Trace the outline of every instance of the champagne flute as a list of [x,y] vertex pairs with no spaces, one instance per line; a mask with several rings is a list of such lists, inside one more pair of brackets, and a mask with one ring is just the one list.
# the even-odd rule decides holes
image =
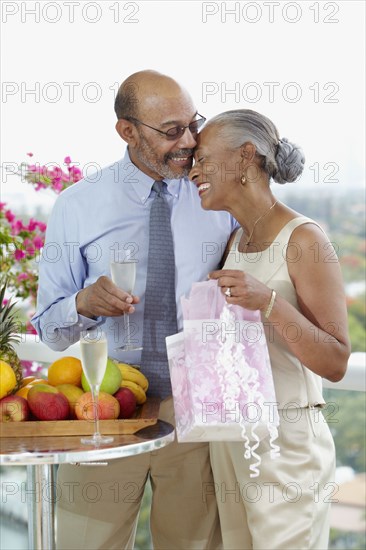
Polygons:
[[94,433],[92,437],[86,437],[81,439],[81,443],[97,446],[103,444],[107,444],[112,442],[114,438],[110,436],[101,436],[99,429],[99,417],[98,402],[100,386],[102,382],[105,372],[107,363],[108,353],[107,339],[105,333],[97,327],[81,332],[80,339],[80,343],[82,367],[85,376],[91,388],[94,410]]
[[[136,275],[136,261],[132,260],[130,254],[130,250],[127,250],[122,253],[115,253],[110,264],[112,281],[121,289],[131,294],[132,294],[135,285]],[[129,313],[124,313],[124,325],[126,332],[126,344],[114,349],[117,350],[130,351],[137,350],[141,350],[142,347],[134,345],[131,340],[130,326],[129,319]]]

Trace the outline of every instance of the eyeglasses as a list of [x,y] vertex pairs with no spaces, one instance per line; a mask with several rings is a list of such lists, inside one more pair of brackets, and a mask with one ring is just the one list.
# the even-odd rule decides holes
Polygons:
[[198,120],[192,121],[189,125],[185,126],[176,126],[166,131],[166,132],[153,127],[133,117],[128,117],[127,120],[134,121],[149,128],[154,130],[164,135],[167,140],[176,140],[181,138],[185,131],[187,127],[193,136],[197,135],[198,131],[207,119],[198,113],[195,114],[200,117]]

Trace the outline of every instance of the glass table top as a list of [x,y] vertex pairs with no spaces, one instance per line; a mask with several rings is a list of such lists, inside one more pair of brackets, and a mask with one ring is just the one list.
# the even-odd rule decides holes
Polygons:
[[156,450],[170,443],[174,438],[174,427],[170,424],[159,419],[156,424],[142,429],[134,434],[122,435],[114,435],[114,442],[98,447],[82,444],[80,440],[81,436],[61,436],[15,437],[0,437],[0,465],[56,464],[119,458]]

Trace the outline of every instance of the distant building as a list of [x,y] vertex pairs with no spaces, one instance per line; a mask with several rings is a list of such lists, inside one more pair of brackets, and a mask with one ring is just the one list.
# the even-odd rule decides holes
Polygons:
[[338,530],[356,533],[364,533],[366,530],[366,473],[354,475],[352,480],[340,484],[337,493],[331,498],[339,502],[333,502],[331,508],[331,527]]

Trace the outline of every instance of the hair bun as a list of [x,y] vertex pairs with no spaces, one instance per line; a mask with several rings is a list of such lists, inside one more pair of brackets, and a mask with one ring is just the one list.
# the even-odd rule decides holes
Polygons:
[[275,158],[277,165],[277,170],[273,176],[274,181],[281,184],[295,181],[301,174],[304,168],[305,158],[304,154],[301,148],[293,143],[289,142],[287,138],[281,138],[279,141]]

